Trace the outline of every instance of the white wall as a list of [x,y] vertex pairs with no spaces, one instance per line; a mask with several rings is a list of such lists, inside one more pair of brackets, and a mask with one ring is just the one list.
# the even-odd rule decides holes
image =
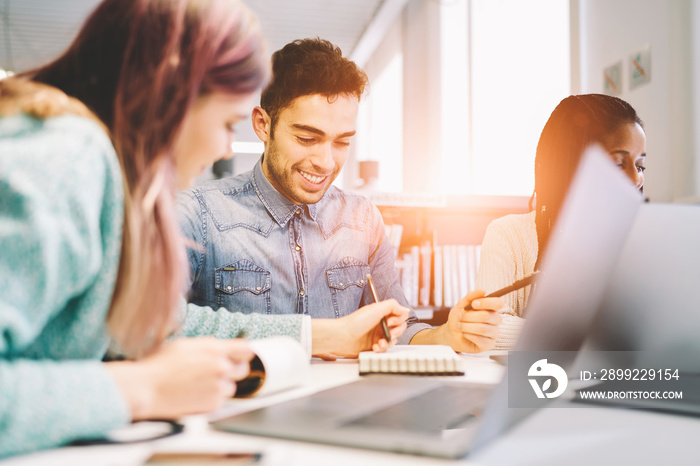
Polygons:
[[439,13],[440,7],[439,2],[427,0],[410,0],[404,11],[403,47],[404,61],[404,147],[403,186],[405,191],[416,191],[439,192],[441,141],[440,94],[439,88],[440,82]]
[[[685,200],[699,195],[700,177],[696,140],[694,134],[700,134],[700,124],[695,116],[700,106],[699,94],[700,86],[694,78],[700,69],[700,42],[699,33],[693,31],[693,25],[700,26],[700,2],[693,0],[578,0],[580,41],[580,93],[603,92],[603,69],[619,61],[623,61],[623,91],[620,97],[632,104],[644,122],[647,134],[647,168],[644,193],[653,201]],[[651,45],[651,82],[631,90],[629,83],[629,56],[646,44]]]
[[345,167],[346,188],[354,187],[359,174],[357,162],[365,160],[375,160],[379,162],[379,176],[381,180],[381,191],[398,192],[403,189],[403,86],[401,80],[403,73],[403,27],[402,14],[389,26],[383,39],[364,66],[369,79],[369,87],[360,105],[360,112],[357,123],[357,133],[352,153]]

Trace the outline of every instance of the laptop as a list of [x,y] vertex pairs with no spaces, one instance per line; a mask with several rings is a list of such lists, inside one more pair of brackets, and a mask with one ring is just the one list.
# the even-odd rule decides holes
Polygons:
[[[700,205],[649,203],[641,206],[613,272],[583,349],[595,352],[584,351],[578,364],[596,367],[649,369],[658,368],[679,371],[680,381],[649,381],[645,387],[661,391],[669,389],[683,391],[683,399],[605,399],[587,401],[613,406],[633,407],[696,415],[700,415],[700,340],[698,336],[700,321],[696,296],[700,278]],[[596,386],[598,390],[639,389],[641,382],[614,381]],[[604,359],[590,365],[590,360],[597,355],[604,355]]]
[[[530,410],[508,408],[507,379],[496,386],[474,385],[420,377],[371,375],[352,383],[214,422],[215,428],[231,432],[448,458],[458,458],[485,445],[530,413]],[[641,201],[641,196],[600,148],[592,148],[586,151],[575,176],[543,262],[542,271],[526,312],[528,316],[516,349],[574,351],[579,349],[601,299],[606,284]]]
[[674,365],[682,371],[700,373],[700,314],[697,303],[697,291],[700,284],[700,205],[668,204],[656,204],[649,203],[641,206],[604,295],[601,306],[601,311],[594,321],[594,329],[587,341],[587,347],[604,351],[643,351],[649,356],[653,353],[664,355],[673,355]]

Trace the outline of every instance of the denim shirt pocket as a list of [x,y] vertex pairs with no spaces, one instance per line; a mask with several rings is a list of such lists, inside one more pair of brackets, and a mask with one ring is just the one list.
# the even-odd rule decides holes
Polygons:
[[216,269],[215,285],[218,307],[224,307],[232,312],[255,313],[271,314],[270,294],[271,282],[270,272],[260,267],[248,260],[243,259]]
[[335,317],[341,317],[347,315],[358,309],[366,283],[366,277],[370,270],[369,266],[360,260],[350,257],[346,257],[326,271],[327,282],[331,292]]

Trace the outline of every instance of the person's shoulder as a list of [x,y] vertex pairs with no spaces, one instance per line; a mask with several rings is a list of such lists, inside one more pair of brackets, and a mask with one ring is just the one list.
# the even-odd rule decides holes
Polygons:
[[49,148],[56,158],[56,163],[60,163],[61,158],[69,158],[75,174],[82,173],[88,177],[93,176],[97,171],[101,171],[104,175],[111,179],[122,178],[121,166],[114,148],[109,137],[101,125],[89,118],[78,115],[68,114],[49,118],[42,121],[41,135],[39,143]]
[[321,201],[317,204],[318,220],[320,224],[327,228],[334,229],[342,225],[349,226],[353,228],[363,229],[366,225],[370,223],[375,214],[379,215],[377,209],[371,201],[365,197],[359,194],[343,190],[335,186],[331,186],[324,195]]
[[525,236],[530,236],[530,232],[535,232],[535,211],[522,214],[509,214],[494,220],[488,225],[486,235],[514,236],[520,237]]
[[[78,141],[85,146],[89,146],[99,149],[93,153],[110,156],[116,156],[114,148],[108,135],[101,124],[89,118],[78,115],[67,114],[50,118],[44,121],[44,129],[48,132],[50,136],[59,139]],[[94,152],[86,152],[89,154]]]
[[496,219],[491,222],[492,225],[497,225],[503,227],[520,226],[524,226],[532,224],[534,225],[535,213],[536,212],[532,211],[527,213],[521,214],[509,214],[502,217]]
[[377,208],[372,201],[362,194],[352,191],[347,191],[332,185],[325,194],[323,198],[323,202],[328,205],[347,205],[353,208],[370,209]]
[[251,172],[246,172],[238,175],[217,179],[208,180],[185,190],[184,193],[189,193],[196,196],[204,198],[214,196],[219,196],[223,195],[230,198],[235,198],[256,192],[254,186],[252,179]]
[[98,185],[121,184],[122,173],[119,160],[109,138],[100,125],[88,118],[69,114],[40,119],[24,114],[19,114],[8,117],[0,118],[0,145],[5,156],[2,162],[3,168],[15,172],[32,172],[44,182],[53,184],[71,179],[69,186],[77,185],[90,186],[99,190]]
[[0,136],[7,141],[18,141],[14,151],[20,151],[24,148],[35,156],[49,155],[51,159],[60,160],[61,153],[68,153],[74,163],[93,163],[100,159],[106,160],[109,168],[118,168],[117,158],[106,128],[99,119],[78,100],[70,97],[54,87],[21,79],[12,78],[0,81],[0,113],[1,121]]
[[45,84],[17,77],[0,80],[0,115],[7,116],[22,114],[30,116],[39,120],[44,120],[64,115],[75,115],[94,121],[106,131],[99,119],[79,100],[69,96],[59,89]]
[[107,135],[100,125],[90,119],[81,116],[69,114],[58,115],[45,118],[41,118],[25,113],[17,113],[8,115],[0,115],[0,121],[2,125],[0,136],[5,139],[12,138],[26,138],[41,135],[69,140],[78,140],[80,135],[109,142]]

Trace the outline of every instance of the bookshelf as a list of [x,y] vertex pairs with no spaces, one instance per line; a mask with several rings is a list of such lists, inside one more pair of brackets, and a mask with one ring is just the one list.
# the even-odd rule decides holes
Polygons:
[[475,286],[480,254],[480,246],[486,229],[490,222],[505,215],[528,212],[528,197],[487,196],[443,196],[412,194],[382,194],[368,197],[376,204],[382,214],[390,239],[397,249],[397,269],[407,298],[421,320],[436,325],[443,323],[450,308],[463,296]]

